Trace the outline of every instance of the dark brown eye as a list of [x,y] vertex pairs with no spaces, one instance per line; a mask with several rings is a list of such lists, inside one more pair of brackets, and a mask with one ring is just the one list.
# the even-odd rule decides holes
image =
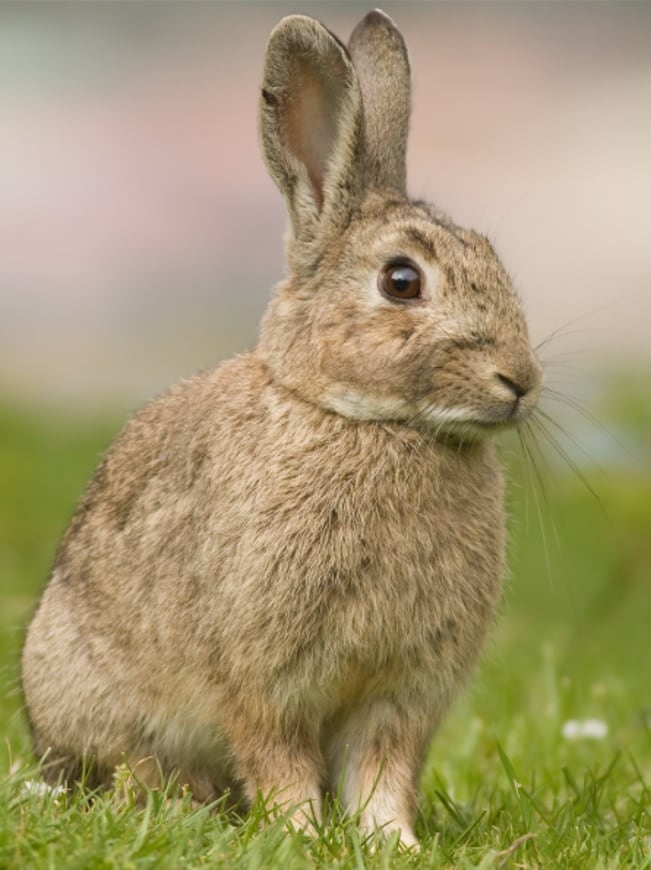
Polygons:
[[421,294],[421,276],[417,269],[409,263],[394,263],[385,266],[379,277],[380,288],[385,295],[393,299],[402,300],[407,300],[419,298]]

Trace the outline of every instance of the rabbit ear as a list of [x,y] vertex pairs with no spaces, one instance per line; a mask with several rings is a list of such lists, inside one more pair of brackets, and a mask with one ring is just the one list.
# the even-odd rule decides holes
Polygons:
[[406,151],[411,102],[410,68],[407,51],[403,38],[391,19],[380,10],[373,10],[365,16],[352,33],[348,48],[358,75],[363,98],[366,134],[368,184],[405,193],[406,185]]
[[345,226],[351,210],[361,194],[363,182],[363,117],[362,100],[356,73],[345,47],[320,23],[306,16],[292,15],[282,20],[271,33],[266,54],[260,114],[260,131],[263,154],[271,175],[286,199],[292,223],[294,239],[310,243],[326,229]]

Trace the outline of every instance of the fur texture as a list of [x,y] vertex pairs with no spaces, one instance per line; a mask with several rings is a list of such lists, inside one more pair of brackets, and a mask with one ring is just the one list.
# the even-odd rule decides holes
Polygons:
[[[505,548],[502,473],[489,435],[532,411],[540,389],[540,368],[531,350],[521,307],[503,268],[486,239],[457,227],[426,204],[406,199],[404,161],[410,98],[407,54],[401,36],[387,16],[373,11],[355,29],[349,51],[318,22],[300,15],[284,19],[272,33],[267,51],[260,111],[262,152],[288,206],[291,227],[287,245],[289,274],[270,302],[257,349],[172,387],[128,423],[96,471],[56,555],[53,572],[29,629],[23,656],[24,691],[37,754],[49,753],[45,776],[75,778],[89,761],[96,783],[110,783],[111,770],[125,758],[148,783],[173,773],[204,801],[226,790],[250,800],[258,792],[320,812],[323,792],[340,786],[342,799],[366,829],[399,830],[405,844],[416,842],[411,828],[422,756],[437,724],[479,655],[499,600]],[[408,259],[421,276],[422,292],[416,300],[393,300],[379,289],[379,276],[395,258]]]

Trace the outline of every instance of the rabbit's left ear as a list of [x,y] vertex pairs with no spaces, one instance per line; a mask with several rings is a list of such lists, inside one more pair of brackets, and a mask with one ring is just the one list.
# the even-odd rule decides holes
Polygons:
[[271,33],[266,54],[260,113],[260,131],[263,154],[271,175],[285,197],[292,225],[294,239],[316,250],[323,247],[324,238],[347,225],[350,213],[360,199],[364,182],[363,163],[364,155],[362,98],[356,72],[346,49],[321,23],[306,16],[292,15],[283,19]]
[[404,194],[406,187],[406,152],[411,103],[410,69],[407,50],[402,36],[389,16],[378,9],[366,15],[355,28],[349,40],[348,48],[357,72],[363,97],[365,122],[367,183],[371,186],[397,191]]

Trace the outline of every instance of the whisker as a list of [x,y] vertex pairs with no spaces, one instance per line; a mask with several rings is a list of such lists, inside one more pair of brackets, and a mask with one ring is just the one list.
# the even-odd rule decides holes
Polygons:
[[557,391],[545,385],[542,390],[542,394],[549,397],[554,400],[564,404],[572,408],[585,417],[590,422],[601,427],[603,424],[590,412],[583,406],[579,400],[574,397]]
[[558,550],[561,550],[560,538],[554,517],[554,513],[551,501],[548,495],[548,486],[550,490],[554,485],[554,476],[551,470],[546,454],[541,448],[537,437],[529,421],[527,422],[525,431],[531,440],[532,444],[531,454],[535,453],[539,462],[543,465],[548,474],[543,478],[548,483],[541,483],[541,487],[552,531]]
[[[429,413],[433,408],[434,406],[433,402],[428,403],[409,417],[406,422],[408,426],[413,426],[424,421]],[[405,410],[409,409],[409,404],[405,402]]]
[[628,447],[609,430],[599,419],[583,406],[579,400],[573,397],[548,387],[544,387],[542,393],[551,400],[565,405],[578,413],[586,420],[599,429],[608,439],[612,445],[616,447],[624,453],[631,459],[635,459]]
[[538,357],[543,365],[543,366],[551,364],[558,360],[563,360],[567,358],[575,358],[583,356],[587,356],[594,352],[592,349],[583,347],[584,348],[577,348],[567,349],[563,351],[557,351],[554,356],[546,357]]
[[[581,621],[576,601],[573,579],[570,573],[566,579],[566,587],[575,624],[578,632],[582,635]],[[528,430],[531,435],[540,457],[546,462],[543,451],[540,448],[537,440],[534,434],[533,429],[528,422],[526,425]],[[561,550],[556,525],[553,519],[553,515],[551,512],[549,516],[559,548]],[[553,480],[553,476],[549,479]]]
[[525,423],[522,431],[517,431],[522,435],[521,444],[528,462],[531,466],[535,479],[530,477],[532,497],[538,518],[549,582],[553,585],[553,579],[549,549],[543,514],[541,509],[536,481],[544,493],[544,486],[536,461],[535,457],[526,439],[525,434],[527,432],[531,433],[527,424]]
[[584,375],[584,370],[561,358],[555,358],[548,360],[541,360],[541,363],[546,373],[551,369],[557,370],[559,369],[570,374],[575,377]]
[[599,472],[603,473],[604,469],[573,435],[569,432],[559,423],[543,410],[537,407],[535,414],[536,418],[542,418],[550,425],[562,433],[568,440]]
[[520,446],[523,458],[523,463],[526,479],[524,490],[525,494],[525,527],[528,533],[529,531],[529,514],[530,508],[529,493],[529,489],[532,484],[531,475],[528,464],[528,459],[526,447],[524,443],[524,434],[521,427],[518,427],[516,431],[517,436]]
[[612,526],[612,521],[606,510],[600,497],[591,485],[581,470],[555,436],[551,433],[538,416],[531,418],[543,436],[548,442],[552,446],[594,498],[608,524]]
[[611,328],[605,327],[586,327],[579,329],[569,330],[562,332],[553,333],[540,343],[533,351],[537,353],[549,344],[553,340],[564,338],[573,337],[580,335],[604,335],[612,336],[613,332]]
[[555,329],[533,349],[535,352],[549,344],[552,340],[569,335],[574,335],[580,332],[599,330],[599,326],[593,329],[587,328],[580,330],[574,330],[568,331],[568,328],[606,310],[611,309],[617,304],[613,301],[581,314],[576,317],[569,320]]

